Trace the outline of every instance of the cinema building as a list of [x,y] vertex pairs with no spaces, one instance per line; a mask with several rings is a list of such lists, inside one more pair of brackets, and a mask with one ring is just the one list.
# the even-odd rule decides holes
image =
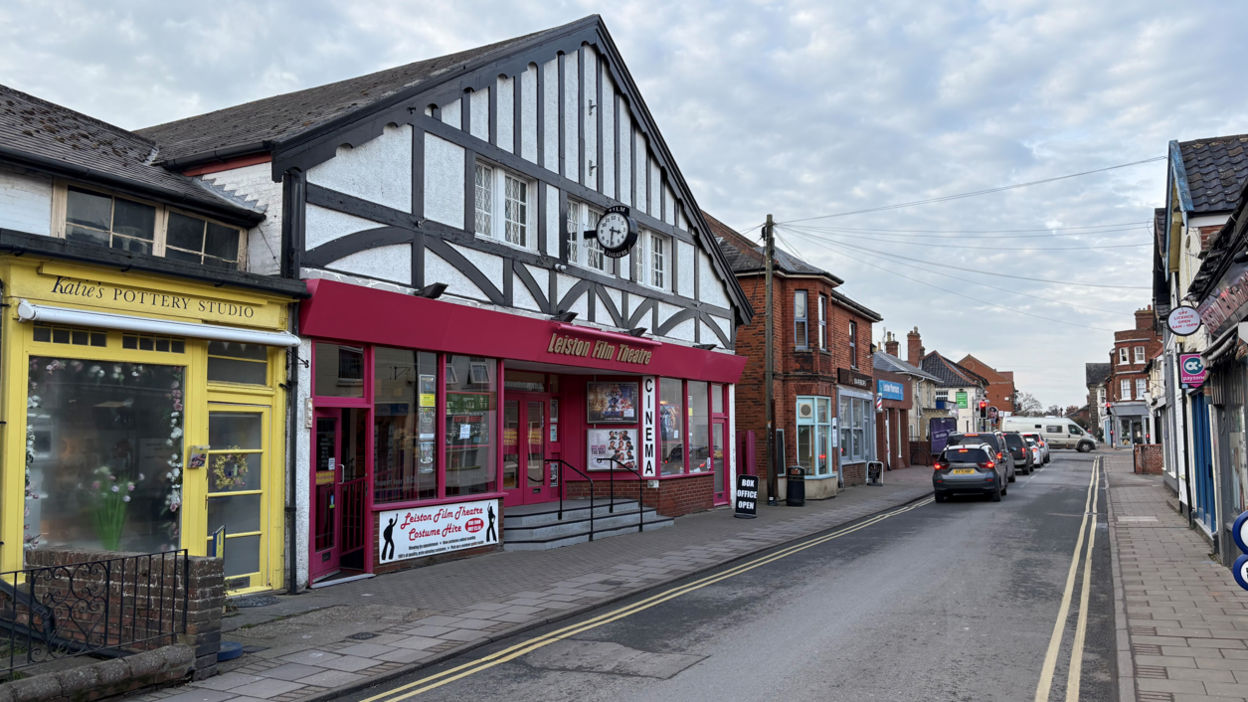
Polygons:
[[289,440],[298,511],[294,547],[299,583],[319,584],[501,548],[548,548],[588,538],[589,509],[556,515],[560,500],[642,499],[649,512],[618,507],[615,522],[596,516],[596,536],[671,524],[669,517],[728,503],[735,469],[733,389],[746,360],[733,354],[736,330],[752,313],[602,21],[592,17],[548,31],[142,130],[160,144],[166,163],[224,192],[266,205],[265,243],[281,255],[269,272],[306,281],[308,295],[293,323],[300,339]]

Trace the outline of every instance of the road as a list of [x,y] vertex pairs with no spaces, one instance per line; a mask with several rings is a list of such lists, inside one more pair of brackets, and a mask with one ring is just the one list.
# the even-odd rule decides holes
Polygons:
[[[939,505],[927,500],[706,573],[569,621],[535,630],[347,698],[367,702],[495,700],[533,701],[666,700],[726,702],[730,700],[999,700],[1013,702],[1036,699],[1041,680],[1052,680],[1050,700],[1116,700],[1113,601],[1103,489],[1094,490],[1097,516],[1085,520],[1095,456],[1062,451],[1045,470],[1018,478],[1001,503],[961,499]],[[1083,533],[1093,544],[1078,689],[1067,691],[1072,650],[1077,644],[1086,556],[1075,552]],[[1059,617],[1064,619],[1060,639],[1051,647]]]

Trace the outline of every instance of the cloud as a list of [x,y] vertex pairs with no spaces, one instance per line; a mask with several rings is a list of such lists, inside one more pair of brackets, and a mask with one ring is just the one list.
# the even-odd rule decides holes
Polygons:
[[[0,74],[12,86],[132,129],[504,39],[601,12],[700,205],[734,227],[754,226],[770,212],[780,222],[1023,182],[1163,155],[1168,141],[1248,131],[1248,101],[1237,69],[1248,64],[1248,48],[1235,30],[1248,19],[1248,5],[1208,2],[1089,3],[1084,0],[987,0],[979,2],[752,0],[620,3],[606,8],[586,2],[240,2],[182,4],[140,0],[112,4],[67,0],[59,3],[11,2],[0,6]],[[949,203],[812,222],[802,226],[859,229],[967,231],[1138,223],[1135,229],[1044,238],[977,239],[811,231],[783,235],[802,256],[846,279],[843,291],[883,314],[890,331],[920,326],[926,346],[958,359],[966,352],[1016,373],[1020,386],[1047,404],[1083,404],[1083,363],[1106,360],[1114,330],[1132,325],[1131,311],[1150,302],[1148,291],[1106,290],[978,276],[964,269],[988,269],[1025,277],[1148,286],[1148,247],[1058,252],[1059,248],[1149,242],[1146,224],[1164,196],[1164,164],[1154,164]],[[823,244],[834,240],[929,261],[953,280],[910,264]],[[1070,326],[1015,314],[895,276],[895,272],[1017,310],[1099,329]],[[1113,315],[980,286],[974,282],[1119,312]]]

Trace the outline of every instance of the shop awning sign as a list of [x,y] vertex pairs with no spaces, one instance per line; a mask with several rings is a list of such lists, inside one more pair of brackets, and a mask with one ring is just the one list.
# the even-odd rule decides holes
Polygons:
[[1181,354],[1179,358],[1180,372],[1180,383],[1191,388],[1198,388],[1204,383],[1207,373],[1205,362],[1201,355],[1197,353]]
[[1167,326],[1172,333],[1179,336],[1187,336],[1198,330],[1202,323],[1200,314],[1195,307],[1181,305],[1174,308],[1167,317]]
[[880,379],[877,382],[878,394],[887,400],[891,400],[904,401],[904,387],[901,383]]

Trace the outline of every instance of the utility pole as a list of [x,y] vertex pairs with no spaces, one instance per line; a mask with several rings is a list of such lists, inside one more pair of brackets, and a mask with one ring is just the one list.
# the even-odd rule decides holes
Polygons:
[[777,505],[778,482],[775,462],[773,396],[773,346],[774,342],[773,315],[773,274],[774,252],[774,225],[772,215],[768,213],[763,231],[765,242],[765,372],[764,377],[766,417],[766,462],[768,477],[768,505]]

